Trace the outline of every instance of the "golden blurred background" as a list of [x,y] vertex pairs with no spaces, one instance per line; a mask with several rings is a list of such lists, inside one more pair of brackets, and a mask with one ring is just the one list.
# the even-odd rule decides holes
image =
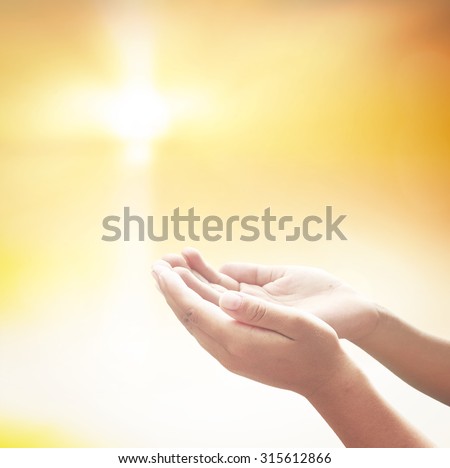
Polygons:
[[[348,216],[343,227],[349,241],[289,242],[193,242],[216,265],[232,260],[316,265],[330,270],[424,330],[448,337],[450,330],[450,300],[448,296],[449,235],[450,77],[450,4],[446,1],[267,1],[110,1],[0,0],[0,447],[102,446],[107,447],[238,446],[341,446],[337,438],[303,398],[229,375],[191,340],[156,293],[150,273],[151,262],[163,254],[189,245],[181,242],[102,242],[102,219],[129,206],[134,214],[159,216],[194,207],[199,215],[261,214],[268,205],[278,215],[303,216],[322,213],[326,204]],[[351,345],[347,350],[364,368],[377,387],[408,418],[442,446],[450,446],[449,409],[416,392]]]

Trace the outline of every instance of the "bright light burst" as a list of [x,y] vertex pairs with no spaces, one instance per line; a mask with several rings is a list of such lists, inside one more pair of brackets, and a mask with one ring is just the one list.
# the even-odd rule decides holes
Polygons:
[[150,140],[155,137],[164,133],[167,129],[169,116],[167,106],[163,98],[159,95],[149,86],[137,85],[127,85],[112,98],[107,117],[111,128],[115,134],[127,141],[134,141]]
[[142,163],[148,160],[153,139],[164,134],[168,128],[169,120],[169,112],[167,104],[163,98],[148,84],[139,84],[130,83],[111,95],[104,109],[106,124],[110,131],[124,142],[126,146],[125,156],[128,161],[134,163]]

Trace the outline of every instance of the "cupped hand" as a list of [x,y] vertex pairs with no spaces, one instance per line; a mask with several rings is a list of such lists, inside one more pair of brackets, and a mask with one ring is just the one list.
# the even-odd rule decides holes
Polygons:
[[323,321],[312,315],[287,306],[265,301],[259,298],[238,292],[227,291],[220,294],[218,305],[204,298],[184,282],[177,272],[180,267],[173,269],[167,262],[157,262],[153,269],[159,287],[167,302],[178,318],[203,347],[223,365],[232,372],[269,385],[291,390],[308,397],[336,376],[344,372],[348,367],[348,358],[342,350],[336,332]]
[[163,257],[184,280],[187,285],[205,299],[217,305],[222,292],[229,290],[239,291],[272,303],[296,308],[300,312],[307,312],[321,319],[333,328],[340,338],[357,341],[367,337],[376,328],[379,317],[378,306],[335,277],[321,269],[303,266],[274,266],[244,263],[231,263],[223,265],[218,271],[209,266],[197,250],[190,248],[183,250],[182,256],[173,254]]

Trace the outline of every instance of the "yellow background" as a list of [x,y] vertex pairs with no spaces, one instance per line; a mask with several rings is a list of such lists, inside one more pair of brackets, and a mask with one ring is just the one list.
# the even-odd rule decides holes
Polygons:
[[[195,344],[154,290],[149,264],[165,252],[181,250],[184,242],[101,242],[103,216],[121,213],[125,205],[141,216],[170,214],[173,209],[195,207],[199,215],[260,214],[269,205],[276,214],[298,217],[322,213],[326,204],[348,216],[342,227],[349,241],[273,243],[267,241],[195,243],[216,266],[230,260],[318,265],[331,271],[422,329],[448,338],[450,327],[448,282],[450,111],[450,8],[447,1],[185,1],[13,1],[0,0],[0,446],[340,446],[340,442],[313,409],[298,396],[241,379],[226,372]],[[416,392],[352,346],[345,345],[387,399],[438,444],[450,447],[449,409]]]

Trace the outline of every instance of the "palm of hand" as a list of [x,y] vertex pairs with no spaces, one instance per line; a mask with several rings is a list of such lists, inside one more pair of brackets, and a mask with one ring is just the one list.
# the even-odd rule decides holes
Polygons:
[[297,308],[303,311],[311,313],[324,321],[334,328],[340,338],[345,338],[351,340],[357,340],[369,334],[376,326],[378,313],[375,305],[348,286],[326,272],[319,269],[306,267],[274,267],[271,280],[261,285],[239,282],[239,291],[276,303]]
[[226,290],[237,290],[277,304],[293,307],[316,316],[334,328],[339,337],[355,341],[363,338],[371,333],[377,325],[379,313],[376,305],[362,296],[350,287],[325,271],[317,268],[298,266],[272,266],[249,264],[226,264],[218,272],[206,264],[198,251],[191,249],[183,253],[183,257],[176,255],[167,256],[166,259],[172,267],[179,268],[179,272],[188,285],[206,299],[218,303],[220,293]]

